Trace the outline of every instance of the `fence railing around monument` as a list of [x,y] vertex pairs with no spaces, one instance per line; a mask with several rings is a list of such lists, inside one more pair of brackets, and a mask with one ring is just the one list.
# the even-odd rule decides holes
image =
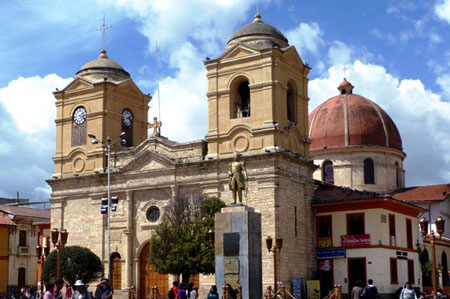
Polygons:
[[[270,286],[267,287],[261,299],[298,299],[288,291],[284,285],[281,285],[276,293],[273,288]],[[334,289],[328,295],[321,299],[342,299],[342,286],[338,284],[334,285]],[[164,299],[168,296],[162,296],[156,286],[152,286],[151,289],[151,293],[147,297],[141,299]],[[233,299],[231,295],[231,291],[227,285],[222,287],[222,299]],[[236,292],[236,299],[243,299],[242,294],[242,286],[238,285]]]

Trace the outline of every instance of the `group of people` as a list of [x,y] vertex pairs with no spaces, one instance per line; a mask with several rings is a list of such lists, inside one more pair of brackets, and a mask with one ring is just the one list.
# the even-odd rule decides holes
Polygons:
[[198,297],[198,287],[194,286],[193,282],[187,284],[183,283],[179,283],[178,281],[174,281],[171,288],[169,289],[168,296],[169,299],[197,299]]
[[18,298],[25,299],[30,299],[35,298],[36,290],[37,289],[33,286],[25,286],[20,289],[14,289],[12,294],[11,298],[16,299],[20,299]]
[[[373,283],[372,279],[368,279],[368,285],[364,287],[362,281],[358,280],[353,288],[351,292],[351,299],[378,299],[379,297],[378,291],[376,287]],[[426,294],[422,293],[419,288],[413,288],[410,282],[406,282],[403,288],[399,288],[397,292],[395,297],[399,299],[423,299],[427,297]],[[440,298],[442,294],[442,289],[439,293],[438,289],[438,298]]]
[[46,291],[44,295],[44,299],[65,299],[63,298],[72,299],[112,299],[114,291],[107,278],[103,278],[99,284],[98,284],[94,295],[90,292],[88,290],[82,280],[78,280],[74,283],[73,288],[68,284],[66,286],[66,291],[64,295],[62,294],[62,290],[64,286],[64,280],[60,279],[53,283],[50,282],[46,284]]

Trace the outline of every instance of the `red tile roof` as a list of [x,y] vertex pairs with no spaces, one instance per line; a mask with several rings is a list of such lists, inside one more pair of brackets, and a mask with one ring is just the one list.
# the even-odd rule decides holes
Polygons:
[[391,196],[395,199],[405,201],[442,201],[449,197],[450,197],[450,183],[444,184],[423,186],[409,187],[398,190]]
[[46,219],[50,220],[50,210],[48,209],[35,209],[27,207],[20,207],[14,206],[0,205],[0,211],[1,211],[6,214],[10,214],[16,216],[26,217],[39,218]]
[[11,220],[7,215],[0,213],[0,226],[17,226],[16,223]]

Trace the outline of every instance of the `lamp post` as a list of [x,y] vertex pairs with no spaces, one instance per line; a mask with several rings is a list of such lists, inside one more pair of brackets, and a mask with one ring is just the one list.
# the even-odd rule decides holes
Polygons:
[[437,278],[436,255],[436,250],[435,246],[436,238],[441,239],[444,232],[444,225],[445,221],[440,215],[435,221],[436,230],[438,237],[432,229],[430,233],[428,233],[428,229],[429,221],[425,219],[420,219],[420,227],[423,239],[427,239],[430,241],[432,248],[432,271],[433,299],[437,299]]
[[54,228],[51,232],[52,243],[56,249],[57,257],[57,279],[61,279],[61,264],[60,260],[61,250],[65,245],[67,243],[68,233],[65,229],[62,229],[60,233],[57,228]]
[[36,254],[38,258],[37,263],[41,265],[40,285],[40,289],[41,297],[42,299],[43,293],[43,278],[42,280],[43,268],[45,259],[48,257],[50,249],[46,242],[46,238],[42,238],[44,247],[42,247],[38,242],[38,245],[36,247]]
[[[117,144],[117,142],[112,145],[111,139],[108,135],[106,142],[101,141],[97,139],[95,135],[91,133],[88,133],[88,137],[92,139],[91,142],[94,145],[99,144],[99,143],[106,147],[107,151],[107,228],[108,242],[107,246],[108,254],[108,278],[111,282],[111,257],[110,246],[111,241],[110,234],[110,225],[111,203],[111,194],[110,171],[110,165],[111,151],[111,147]],[[119,136],[119,142],[124,146],[126,145],[125,132],[121,132]]]
[[275,238],[275,243],[273,246],[273,239],[269,236],[267,236],[265,240],[266,242],[266,246],[270,254],[271,251],[273,255],[274,273],[274,288],[275,294],[277,291],[277,285],[278,281],[277,276],[277,252],[280,253],[283,245],[283,240],[280,236]]

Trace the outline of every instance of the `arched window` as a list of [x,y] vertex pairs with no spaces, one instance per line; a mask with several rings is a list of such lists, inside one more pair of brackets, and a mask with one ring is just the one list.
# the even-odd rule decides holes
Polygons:
[[375,178],[374,163],[372,159],[370,158],[366,158],[364,161],[364,184],[375,184]]
[[445,286],[449,286],[450,284],[450,275],[448,271],[448,265],[447,256],[445,251],[443,251],[442,254],[441,259],[442,269],[442,273],[443,285]]
[[114,289],[119,290],[121,289],[121,265],[122,265],[121,261],[121,257],[119,253],[116,252],[111,254],[111,284]]
[[287,98],[287,118],[290,122],[295,123],[297,123],[297,118],[296,120],[297,114],[296,99],[295,90],[291,83],[288,83]]
[[20,267],[19,269],[18,267],[18,287],[19,289],[25,286],[26,282],[26,269],[24,267]]
[[72,117],[72,147],[84,145],[86,144],[87,136],[87,112],[84,106],[78,106],[74,111]]
[[251,115],[250,94],[249,81],[245,80],[238,84],[232,92],[232,105],[231,110],[232,108],[231,118],[239,118],[248,117]]
[[430,264],[429,256],[428,252],[426,248],[424,248],[424,250],[420,253],[419,257],[422,268],[422,280],[423,286],[431,286],[432,282],[431,283],[432,276],[431,271],[426,271],[428,272],[423,271],[423,269],[429,269],[432,267],[426,266]]
[[329,160],[327,160],[323,162],[322,167],[322,180],[328,183],[334,184],[334,170],[333,163]]
[[401,170],[398,162],[395,163],[396,179],[396,185],[398,188],[402,187],[401,176]]
[[126,133],[125,134],[125,138],[126,142],[123,146],[132,147],[133,145],[133,132],[134,116],[132,112],[129,108],[125,108],[122,112],[122,128],[121,126],[122,132]]

